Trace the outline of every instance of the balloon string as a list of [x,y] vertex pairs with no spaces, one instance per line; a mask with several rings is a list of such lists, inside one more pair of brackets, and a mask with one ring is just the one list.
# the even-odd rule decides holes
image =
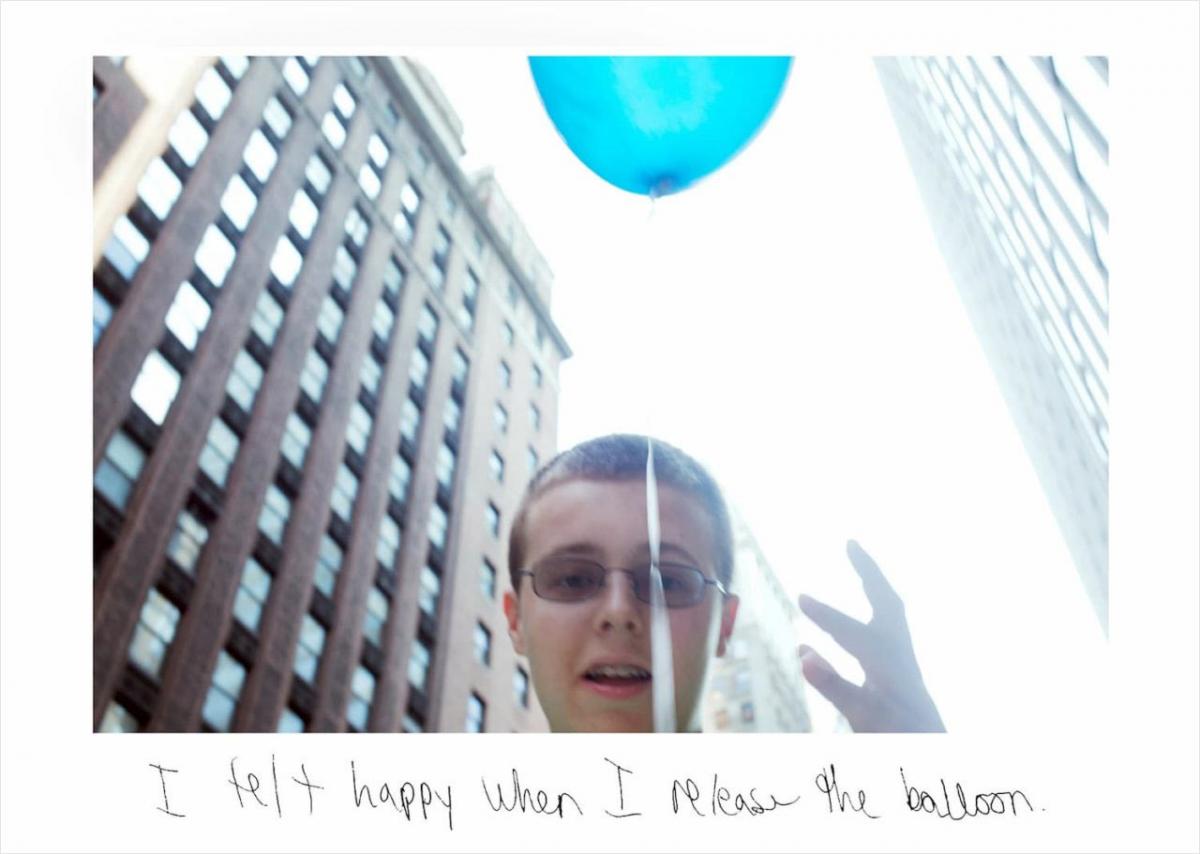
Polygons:
[[[646,488],[647,530],[651,569],[651,644],[652,692],[654,730],[660,733],[677,731],[673,660],[669,618],[666,607],[660,568],[660,550],[661,538],[658,493],[653,443],[657,366],[653,364],[655,356],[648,348],[647,353],[649,363],[644,368],[650,392],[646,402],[647,437]],[[650,202],[644,228],[643,243],[646,249],[642,272],[648,272],[655,266],[648,262],[653,251],[651,226],[654,221],[659,192],[656,187],[648,194]],[[654,326],[656,313],[648,306],[643,315],[649,322],[646,330],[646,344],[654,340]]]

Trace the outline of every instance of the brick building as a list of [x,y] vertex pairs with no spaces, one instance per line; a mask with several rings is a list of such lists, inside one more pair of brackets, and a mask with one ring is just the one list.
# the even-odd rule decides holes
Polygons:
[[94,59],[94,727],[106,731],[517,731],[546,729],[525,666],[503,635],[504,532],[531,472],[555,452],[558,363],[571,353],[549,314],[550,273],[490,174],[463,174],[461,124],[428,72],[408,59],[379,57],[230,57],[177,60],[137,56]]

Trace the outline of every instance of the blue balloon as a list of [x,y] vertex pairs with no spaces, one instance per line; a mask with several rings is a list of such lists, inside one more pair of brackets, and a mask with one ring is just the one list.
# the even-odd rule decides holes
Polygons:
[[593,172],[616,187],[635,193],[658,196],[683,190],[728,162],[764,124],[779,98],[791,66],[791,57],[529,57],[530,67],[546,111],[571,150]]

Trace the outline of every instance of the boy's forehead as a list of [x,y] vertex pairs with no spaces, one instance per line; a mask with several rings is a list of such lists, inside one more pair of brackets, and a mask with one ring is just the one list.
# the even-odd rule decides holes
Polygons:
[[[646,536],[645,480],[638,478],[605,480],[577,477],[567,477],[544,488],[529,504],[525,529],[529,557],[535,556],[544,549],[552,549],[576,542],[580,537],[603,538],[609,546],[608,538],[617,534],[623,539],[644,541]],[[660,514],[664,525],[683,529],[674,532],[675,536],[691,534],[691,546],[711,554],[713,550],[710,514],[700,497],[659,481]]]

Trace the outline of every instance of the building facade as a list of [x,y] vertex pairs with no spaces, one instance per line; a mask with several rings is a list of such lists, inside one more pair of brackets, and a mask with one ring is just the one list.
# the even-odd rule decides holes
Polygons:
[[982,58],[906,58],[877,60],[877,69],[940,246],[1098,618],[1107,632],[1108,614],[1108,141],[1108,61],[1102,57],[986,57]]
[[714,659],[703,707],[703,727],[705,732],[811,732],[812,728],[804,681],[796,651],[799,643],[795,629],[799,611],[793,599],[784,589],[743,520],[732,511],[734,542],[734,591],[739,597],[738,613],[725,656]]
[[230,57],[177,60],[136,56],[94,59],[94,728],[105,731],[538,731],[546,728],[524,663],[503,636],[504,533],[531,473],[555,452],[558,364],[571,353],[549,314],[550,272],[537,252],[512,240],[513,225],[488,213],[498,187],[460,170],[462,124],[426,70],[408,59],[376,57]]

